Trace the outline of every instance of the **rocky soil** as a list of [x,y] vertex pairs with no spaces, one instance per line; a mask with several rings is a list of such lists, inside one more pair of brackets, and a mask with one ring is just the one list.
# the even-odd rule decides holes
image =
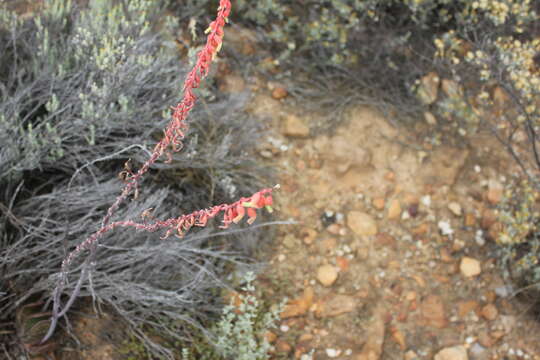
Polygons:
[[260,276],[260,285],[268,289],[266,296],[276,303],[285,296],[290,299],[283,312],[280,326],[268,337],[273,341],[276,359],[340,359],[363,360],[390,359],[480,360],[489,359],[540,359],[539,326],[514,297],[516,289],[503,281],[493,240],[497,225],[495,209],[501,199],[505,182],[516,169],[498,144],[489,137],[478,136],[468,139],[475,147],[436,146],[408,141],[414,134],[406,129],[394,127],[375,110],[365,107],[351,107],[343,124],[333,134],[310,136],[310,126],[318,116],[287,105],[286,89],[271,83],[256,98],[251,107],[253,113],[272,118],[274,132],[261,147],[260,155],[279,168],[281,188],[276,200],[280,219],[294,219],[299,224],[282,228],[268,270]]

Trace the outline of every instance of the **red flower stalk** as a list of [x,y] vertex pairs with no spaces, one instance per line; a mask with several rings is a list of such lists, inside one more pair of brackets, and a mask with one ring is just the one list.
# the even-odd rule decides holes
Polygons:
[[155,220],[151,223],[140,223],[130,220],[113,222],[103,227],[83,242],[77,246],[75,250],[70,253],[63,263],[63,267],[69,265],[78,254],[84,250],[89,249],[98,239],[103,234],[118,227],[132,227],[136,229],[152,232],[162,229],[168,229],[162,239],[168,238],[172,233],[176,231],[178,237],[182,238],[193,226],[203,227],[207,225],[208,220],[214,218],[221,213],[223,213],[222,225],[219,227],[224,229],[228,228],[232,223],[239,223],[247,212],[248,218],[246,223],[251,224],[256,220],[256,213],[255,209],[265,208],[271,213],[273,200],[272,195],[273,188],[266,188],[256,193],[249,197],[244,197],[231,204],[222,204],[206,209],[198,210],[186,215],[182,215],[177,218],[172,218],[165,220]]
[[87,249],[91,252],[90,256],[95,255],[95,247],[100,237],[105,233],[119,227],[133,227],[137,229],[153,232],[162,229],[166,229],[166,234],[161,238],[167,238],[175,231],[180,238],[194,226],[205,227],[209,219],[215,218],[218,214],[223,213],[222,228],[227,228],[233,223],[238,223],[247,215],[247,223],[252,224],[256,218],[256,210],[264,207],[272,211],[272,189],[264,189],[246,198],[242,198],[234,203],[214,206],[208,209],[199,210],[189,214],[165,220],[155,220],[151,223],[139,223],[131,220],[110,222],[113,215],[120,205],[134,190],[136,195],[139,180],[163,154],[167,154],[167,162],[172,160],[171,151],[176,152],[182,150],[182,142],[188,129],[188,125],[185,120],[197,101],[193,90],[199,87],[202,79],[208,75],[211,63],[221,48],[224,34],[223,28],[226,22],[231,9],[231,4],[229,0],[220,0],[217,16],[207,29],[207,41],[205,47],[197,54],[197,61],[194,67],[188,74],[183,87],[183,98],[173,110],[172,118],[165,129],[163,138],[156,144],[150,157],[135,174],[128,169],[124,173],[126,183],[121,193],[110,207],[102,221],[101,228],[83,241],[63,260],[61,268],[61,277],[53,294],[53,313],[49,330],[41,342],[47,341],[54,332],[58,319],[66,314],[78,295],[87,270],[85,266],[73,292],[64,307],[60,309],[60,297],[67,280],[67,271],[69,266],[82,251]]
[[183,88],[184,95],[181,101],[173,110],[172,118],[164,131],[164,136],[156,145],[150,157],[136,173],[128,172],[125,180],[126,184],[121,193],[109,208],[100,228],[97,232],[88,238],[62,261],[62,274],[64,278],[67,274],[67,267],[82,249],[90,248],[102,234],[115,227],[109,227],[110,219],[121,204],[138,185],[139,180],[157,160],[162,154],[167,153],[168,161],[172,160],[172,155],[166,150],[170,147],[175,152],[182,150],[182,141],[189,126],[185,121],[189,113],[195,104],[196,100],[193,90],[199,87],[203,77],[207,76],[212,61],[221,48],[224,34],[223,28],[230,12],[231,4],[229,0],[220,0],[217,17],[209,26],[205,33],[208,33],[206,45],[197,55],[197,62],[187,76]]
[[182,142],[188,129],[188,125],[185,121],[189,113],[195,105],[196,97],[193,90],[199,87],[202,79],[207,76],[211,63],[221,48],[224,34],[223,28],[228,19],[231,8],[231,4],[229,0],[220,0],[216,19],[211,23],[206,31],[207,35],[207,41],[205,46],[197,55],[197,61],[193,68],[188,74],[183,86],[184,97],[178,105],[172,108],[173,112],[172,118],[165,129],[163,138],[156,144],[150,157],[136,173],[130,175],[126,180],[126,184],[122,192],[108,210],[106,215],[102,221],[102,227],[106,226],[109,222],[114,213],[119,206],[138,185],[139,180],[159,158],[165,153],[169,162],[172,160],[172,154],[166,150],[170,147],[173,152],[180,151],[183,146]]

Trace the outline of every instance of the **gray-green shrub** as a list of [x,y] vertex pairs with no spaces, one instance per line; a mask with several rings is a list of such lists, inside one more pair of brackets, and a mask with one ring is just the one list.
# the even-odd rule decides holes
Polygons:
[[[173,39],[174,18],[163,20],[162,1],[141,0],[113,2],[104,0],[91,1],[91,8],[79,8],[68,1],[54,0],[38,14],[24,20],[4,9],[0,13],[0,247],[0,274],[1,282],[0,320],[12,320],[14,309],[39,297],[46,300],[56,282],[65,255],[97,228],[104,212],[123,186],[117,175],[128,158],[135,167],[146,159],[168,118],[162,111],[177,102],[186,68],[178,57]],[[210,294],[223,285],[223,276],[237,264],[249,263],[245,249],[260,237],[257,232],[225,231],[217,235],[205,230],[187,236],[181,241],[159,241],[159,235],[118,231],[105,237],[98,248],[90,279],[81,289],[81,295],[93,298],[95,306],[112,309],[154,355],[172,357],[172,350],[151,340],[146,334],[151,330],[169,338],[186,339],[183,329],[194,326],[220,307],[219,300],[211,301]],[[191,116],[194,121],[183,153],[175,154],[171,164],[160,163],[150,168],[150,178],[141,183],[142,195],[126,204],[116,212],[119,218],[139,218],[143,209],[153,208],[152,216],[164,218],[231,200],[259,188],[263,173],[248,154],[254,147],[260,132],[260,124],[241,111],[249,97],[243,93],[232,98],[216,94],[203,110],[194,110]],[[77,275],[83,265],[79,260],[69,270]],[[70,293],[76,284],[73,280],[64,290]]]

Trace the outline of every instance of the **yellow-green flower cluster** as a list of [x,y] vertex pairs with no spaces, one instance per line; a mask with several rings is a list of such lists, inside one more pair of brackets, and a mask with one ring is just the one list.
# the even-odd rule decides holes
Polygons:
[[[100,70],[112,72],[116,66],[123,65],[128,57],[128,51],[133,48],[136,40],[148,34],[150,30],[149,19],[151,6],[149,2],[140,0],[129,2],[128,9],[131,14],[138,14],[132,18],[128,19],[121,4],[110,6],[106,1],[97,1],[93,3],[91,12],[81,13],[80,26],[75,29],[74,42],[77,46],[76,56],[80,59],[91,58]],[[135,36],[123,36],[123,30],[133,28],[138,29]],[[138,63],[147,65],[149,60],[143,55],[139,55],[137,59]]]
[[530,103],[527,107],[526,111],[530,114],[534,113],[536,109],[534,103],[535,99],[540,93],[540,69],[535,63],[535,56],[540,53],[540,37],[531,41],[522,41],[509,37],[499,37],[495,43],[498,53],[499,59],[508,72],[508,76],[514,86],[520,93],[520,95]]
[[436,49],[435,54],[435,58],[445,58],[455,65],[459,64],[461,62],[460,58],[465,48],[465,44],[464,40],[460,39],[458,35],[454,30],[450,30],[442,35],[441,37],[434,39],[434,44]]
[[502,230],[499,235],[495,240],[500,245],[501,257],[505,270],[509,272],[514,281],[518,281],[522,286],[537,285],[540,281],[540,238],[539,228],[537,224],[539,216],[537,202],[540,197],[540,193],[532,186],[527,181],[508,186],[502,202],[500,206],[498,219],[502,226]]
[[535,15],[533,10],[531,7],[531,0],[476,0],[471,3],[473,17],[479,13],[477,12],[483,12],[496,25],[502,25],[507,23],[510,18],[515,19],[515,30],[519,32],[523,32],[523,27],[525,23],[533,19]]
[[[518,123],[523,123],[526,119],[531,120],[535,123],[540,123],[538,104],[540,92],[540,69],[534,58],[540,54],[540,38],[529,40],[519,40],[513,36],[500,36],[496,38],[486,37],[482,43],[476,43],[465,41],[460,32],[451,30],[434,39],[434,43],[436,51],[435,56],[457,66],[463,61],[474,66],[479,80],[484,84],[475,97],[475,101],[485,107],[489,107],[493,104],[485,87],[492,88],[496,84],[514,89],[516,95],[514,99],[519,106],[519,113],[515,119]],[[470,3],[469,11],[474,19],[479,20],[482,14],[486,15],[502,32],[502,25],[509,25],[517,33],[535,14],[532,10],[530,1],[496,0],[478,0]],[[464,8],[464,13],[468,10]]]
[[496,242],[502,245],[519,244],[527,241],[532,232],[537,232],[538,228],[536,221],[540,215],[537,208],[536,202],[540,197],[540,193],[527,182],[526,180],[515,186],[511,186],[507,188],[500,206],[499,214],[498,218],[503,226]]

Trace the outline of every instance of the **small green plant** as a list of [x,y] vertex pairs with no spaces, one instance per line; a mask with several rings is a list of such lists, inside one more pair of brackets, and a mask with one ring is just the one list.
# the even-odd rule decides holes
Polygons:
[[247,272],[243,279],[244,285],[239,292],[231,296],[230,304],[224,307],[220,318],[211,330],[215,342],[211,343],[205,338],[201,337],[199,341],[194,341],[188,346],[181,348],[181,360],[224,360],[228,359],[241,360],[265,360],[270,358],[271,347],[265,335],[275,327],[285,303],[284,302],[268,310],[257,296],[254,283],[255,275],[251,272]]
[[245,277],[245,284],[239,297],[240,302],[238,306],[233,303],[223,308],[222,317],[216,327],[216,349],[224,358],[242,360],[264,360],[269,358],[269,351],[271,346],[265,336],[268,331],[275,326],[281,312],[283,305],[275,307],[269,311],[264,312],[258,298],[254,295],[255,291],[255,287],[253,284],[255,277],[254,273],[248,272]]
[[132,334],[131,336],[123,342],[118,352],[125,357],[126,360],[130,360],[151,359],[152,357],[148,350],[141,341]]

